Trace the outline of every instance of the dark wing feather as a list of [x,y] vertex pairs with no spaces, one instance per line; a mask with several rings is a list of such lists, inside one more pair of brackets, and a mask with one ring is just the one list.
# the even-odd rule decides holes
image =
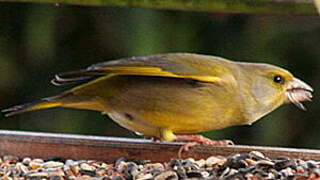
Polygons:
[[55,78],[50,82],[53,84],[57,86],[60,86],[73,84],[77,84],[77,83],[89,81],[105,74],[105,73],[94,70],[79,70],[81,71],[77,71],[62,73],[55,75]]

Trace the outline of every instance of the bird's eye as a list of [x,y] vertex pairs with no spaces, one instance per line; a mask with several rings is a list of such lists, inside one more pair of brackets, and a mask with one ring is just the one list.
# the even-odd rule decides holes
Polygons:
[[285,80],[284,79],[283,77],[279,75],[275,75],[273,79],[274,82],[276,83],[283,84]]

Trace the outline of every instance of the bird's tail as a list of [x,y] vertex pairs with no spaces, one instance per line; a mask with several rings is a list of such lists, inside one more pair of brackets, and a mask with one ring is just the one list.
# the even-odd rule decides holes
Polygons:
[[80,109],[85,109],[90,110],[101,111],[103,112],[108,111],[108,108],[102,103],[95,98],[91,98],[87,96],[79,96],[74,94],[73,92],[68,91],[59,95],[45,98],[35,102],[14,106],[10,108],[2,110],[2,111],[6,117],[30,111],[58,107],[62,107]]
[[63,103],[58,101],[53,100],[56,98],[52,97],[48,97],[50,98],[44,98],[38,101],[32,103],[28,103],[20,105],[14,106],[10,108],[2,110],[6,117],[18,114],[25,112],[37,110],[50,108],[57,107],[63,105]]

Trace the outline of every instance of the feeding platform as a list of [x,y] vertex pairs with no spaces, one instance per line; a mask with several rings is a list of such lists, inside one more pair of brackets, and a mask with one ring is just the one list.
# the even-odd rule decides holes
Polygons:
[[[163,162],[177,157],[179,149],[183,143],[175,143],[153,142],[150,140],[126,138],[105,137],[99,136],[75,135],[65,134],[45,133],[1,130],[0,133],[0,154],[1,156],[9,154],[17,156],[40,157],[56,157],[74,159],[94,159],[112,162],[121,156],[130,159],[147,159],[152,161]],[[294,158],[307,160],[311,159],[320,161],[320,150],[301,149],[291,148],[266,147],[258,146],[231,145],[233,146],[197,146],[187,152],[183,152],[183,157],[191,157],[196,159],[205,158],[209,156],[216,155],[226,156],[237,153],[247,153],[251,151],[258,151],[270,157],[275,157],[284,156]]]
[[106,137],[63,134],[45,133],[14,131],[0,131],[0,177],[24,179],[75,179],[80,177],[80,179],[89,178],[112,179],[135,179],[139,180],[148,179],[162,180],[163,179],[218,179],[285,179],[290,178],[302,180],[320,179],[320,150],[251,146],[236,145],[228,146],[197,146],[187,152],[183,152],[182,159],[178,159],[178,151],[183,143],[175,143],[153,142],[149,140],[139,139]]

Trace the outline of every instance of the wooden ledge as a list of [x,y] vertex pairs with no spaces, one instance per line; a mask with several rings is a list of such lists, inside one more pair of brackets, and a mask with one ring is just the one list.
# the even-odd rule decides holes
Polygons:
[[[73,159],[77,160],[84,159],[94,159],[109,162],[113,162],[120,157],[124,157],[131,160],[137,159],[140,160],[149,160],[157,162],[162,162],[170,160],[172,158],[177,158],[178,151],[182,144],[183,143],[171,143],[153,142],[149,140],[125,138],[121,138],[94,136],[61,134],[15,131],[10,131],[2,130],[0,133],[0,156],[8,155],[12,155],[20,157],[31,157],[38,158],[59,157],[65,159]],[[275,157],[284,156],[307,160],[320,160],[320,150],[288,148],[271,147],[251,146],[236,145],[232,146],[199,146],[187,152],[183,152],[183,157],[191,157],[196,159],[205,158],[214,155],[219,155],[226,156],[237,153],[246,153],[252,151],[259,151],[270,157]]]

